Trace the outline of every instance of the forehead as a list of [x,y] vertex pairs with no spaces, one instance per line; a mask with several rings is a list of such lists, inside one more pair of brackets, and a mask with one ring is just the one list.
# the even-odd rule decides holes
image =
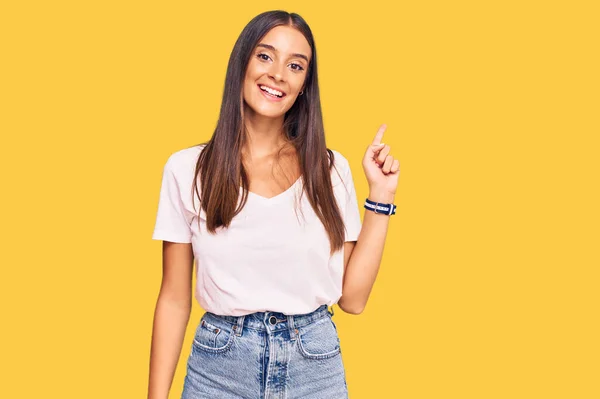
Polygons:
[[271,30],[258,42],[264,44],[268,44],[274,47],[282,55],[286,55],[296,53],[300,53],[306,55],[310,60],[311,56],[311,49],[309,44],[303,34],[294,28],[287,26],[277,26]]

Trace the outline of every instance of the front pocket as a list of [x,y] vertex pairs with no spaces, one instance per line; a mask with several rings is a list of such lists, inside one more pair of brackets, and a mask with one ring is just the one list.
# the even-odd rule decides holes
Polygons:
[[205,352],[217,353],[221,353],[225,352],[231,348],[235,336],[233,326],[228,324],[225,327],[225,323],[214,324],[207,321],[205,316],[203,316],[196,330],[193,340],[194,347]]
[[333,357],[340,354],[340,343],[337,331],[330,317],[326,316],[298,329],[298,347],[301,354],[305,357],[311,359],[325,359]]

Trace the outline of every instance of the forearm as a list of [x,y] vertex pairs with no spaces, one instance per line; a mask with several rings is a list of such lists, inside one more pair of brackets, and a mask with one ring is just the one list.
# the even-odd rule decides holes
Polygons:
[[181,351],[186,329],[189,319],[191,311],[191,307],[189,303],[181,303],[159,296],[157,302],[155,311],[151,347],[149,380],[148,393],[148,399],[167,399]]
[[[367,209],[364,213],[364,217],[360,234],[350,257],[344,275],[343,294],[339,301],[339,306],[348,313],[359,314],[364,310],[379,270],[388,229],[389,221],[391,216],[375,213]],[[384,203],[394,203],[394,194],[371,192],[368,198],[374,201]]]

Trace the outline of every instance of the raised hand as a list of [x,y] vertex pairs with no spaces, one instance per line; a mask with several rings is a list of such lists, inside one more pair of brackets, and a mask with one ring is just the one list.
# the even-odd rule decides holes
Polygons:
[[363,167],[369,186],[370,192],[385,197],[394,196],[397,188],[400,172],[399,160],[393,158],[390,154],[391,149],[389,145],[382,143],[382,139],[387,126],[382,124],[376,134],[372,142],[367,149],[363,161]]

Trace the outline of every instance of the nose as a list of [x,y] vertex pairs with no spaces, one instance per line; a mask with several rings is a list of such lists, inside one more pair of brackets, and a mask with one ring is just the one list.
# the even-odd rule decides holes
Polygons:
[[269,76],[277,81],[282,81],[284,78],[284,70],[283,72],[284,65],[281,65],[281,63],[273,62],[270,69],[269,70]]

